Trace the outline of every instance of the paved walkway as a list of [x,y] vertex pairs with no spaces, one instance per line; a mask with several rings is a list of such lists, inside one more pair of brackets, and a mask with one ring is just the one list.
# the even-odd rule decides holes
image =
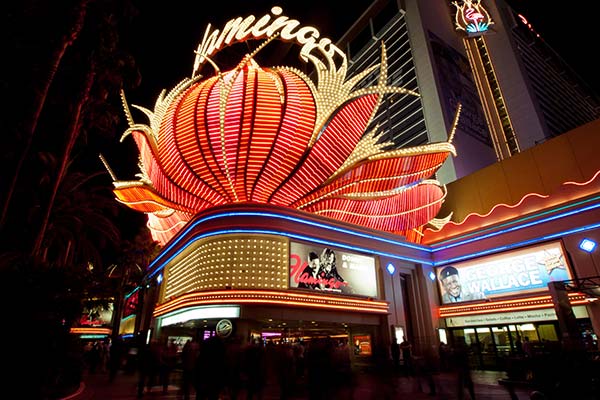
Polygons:
[[[442,373],[434,375],[436,394],[430,395],[427,383],[414,377],[407,377],[395,374],[391,374],[384,378],[372,372],[362,370],[356,372],[356,384],[353,391],[349,390],[327,399],[370,400],[405,399],[416,400],[427,399],[458,400],[456,385],[456,376],[451,373]],[[107,374],[99,373],[85,375],[83,384],[77,392],[62,400],[130,400],[137,399],[136,392],[137,374],[127,374],[121,371],[113,382],[109,382]],[[472,375],[475,383],[475,394],[477,400],[511,400],[506,389],[498,385],[498,380],[506,376],[503,372],[487,371],[473,371]],[[162,392],[162,387],[155,386],[150,393],[146,392],[142,398],[153,400],[179,400],[183,398],[178,384],[179,380],[175,377],[174,384],[170,385],[166,393]],[[280,399],[279,386],[274,382],[268,382],[261,400],[273,400]],[[309,398],[304,385],[299,385],[286,400],[301,400]],[[524,389],[516,392],[519,400],[529,400],[529,395]],[[244,392],[238,398],[242,400],[247,400]],[[464,400],[469,399],[469,394],[464,394]],[[229,400],[227,397],[221,400]],[[191,399],[195,398],[193,393]]]

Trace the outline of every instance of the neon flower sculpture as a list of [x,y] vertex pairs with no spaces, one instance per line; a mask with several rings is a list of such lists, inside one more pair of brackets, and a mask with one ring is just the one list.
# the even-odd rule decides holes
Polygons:
[[[281,15],[281,8],[274,7],[269,14],[257,20],[254,16],[230,20],[222,31],[207,31],[198,51],[192,78],[185,79],[167,94],[163,91],[156,102],[154,111],[136,106],[149,118],[150,124],[135,124],[123,95],[123,101],[129,125],[122,138],[132,134],[140,153],[138,181],[114,181],[116,199],[134,209],[147,214],[154,239],[164,244],[195,215],[212,207],[233,203],[257,203],[284,206],[374,229],[404,234],[422,229],[425,224],[444,222],[435,219],[445,196],[445,189],[435,180],[430,178],[455,149],[451,142],[454,126],[447,142],[390,150],[394,143],[380,141],[377,127],[366,132],[385,95],[393,94],[419,96],[416,92],[387,85],[386,54],[382,46],[381,63],[346,80],[347,63],[343,52],[336,48],[329,39],[320,38],[316,28],[306,27],[295,30],[299,23]],[[276,37],[285,40],[295,40],[302,45],[301,57],[313,63],[319,80],[315,83],[300,70],[290,67],[262,68],[254,59],[255,54]],[[222,73],[209,56],[224,45],[250,37],[267,39],[258,49],[244,57],[234,69]],[[354,90],[358,83],[379,67],[379,82],[370,87]],[[196,72],[207,61],[217,72],[206,80]]]

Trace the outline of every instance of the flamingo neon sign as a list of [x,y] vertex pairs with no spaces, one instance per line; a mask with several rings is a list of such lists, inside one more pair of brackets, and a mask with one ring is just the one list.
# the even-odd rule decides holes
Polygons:
[[480,0],[463,0],[461,5],[457,2],[452,3],[457,9],[455,20],[457,30],[462,30],[466,32],[470,35],[478,35],[486,32],[493,23],[488,13],[480,3]]

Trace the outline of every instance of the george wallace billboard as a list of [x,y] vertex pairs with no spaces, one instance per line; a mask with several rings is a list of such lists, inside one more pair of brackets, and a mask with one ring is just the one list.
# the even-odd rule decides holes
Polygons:
[[342,294],[358,295],[378,298],[375,258],[342,250],[315,245],[290,242],[290,277],[289,282],[290,288],[295,288]]
[[571,280],[572,276],[561,242],[558,241],[471,260],[442,267],[436,269],[440,294],[443,304],[475,300],[487,299],[532,293],[548,292],[548,283],[555,281]]

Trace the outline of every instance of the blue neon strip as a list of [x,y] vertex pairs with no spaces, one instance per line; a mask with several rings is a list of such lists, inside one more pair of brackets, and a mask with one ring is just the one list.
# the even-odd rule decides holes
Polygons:
[[137,287],[131,292],[125,296],[125,299],[127,299],[133,295],[134,293],[140,289],[139,285],[138,287]]
[[[251,216],[255,216],[282,219],[303,224],[326,229],[351,235],[363,238],[366,238],[390,244],[397,246],[409,248],[427,252],[432,252],[431,247],[406,242],[402,242],[362,233],[343,228],[335,227],[321,223],[309,221],[294,217],[272,213],[249,211],[237,211],[233,212],[228,212],[220,213],[204,217],[194,222],[183,231],[176,240],[175,240],[165,249],[160,253],[164,254],[174,247],[192,230],[199,224],[215,219],[226,217]],[[149,265],[149,269],[154,268],[161,256],[160,256]]]
[[442,261],[438,261],[433,263],[434,266],[439,266],[464,260],[475,258],[480,256],[507,250],[541,242],[566,236],[576,233],[582,232],[598,228],[600,227],[600,222],[595,224],[589,225],[565,231],[559,232],[541,237],[520,242],[497,247],[476,253],[470,253],[470,254]]
[[[158,272],[162,270],[166,264],[170,262],[195,241],[209,237],[227,234],[263,234],[284,236],[289,238],[312,242],[355,251],[364,253],[380,255],[411,262],[429,265],[433,265],[432,261],[403,256],[398,254],[383,252],[371,249],[347,245],[318,238],[295,234],[283,231],[269,230],[243,229],[227,229],[201,234],[190,239],[187,244],[172,255],[165,261],[161,263],[158,267],[147,276],[151,278]],[[154,268],[155,263],[152,263],[150,268]]]
[[[538,224],[547,222],[577,214],[581,212],[589,211],[600,207],[600,203],[597,203],[581,208],[554,215],[549,217],[527,223],[498,231],[493,232],[461,241],[438,247],[434,245],[431,250],[435,252],[455,247],[492,237],[506,233],[518,230],[537,225]],[[556,211],[555,209],[544,213],[537,214],[526,219],[528,219]],[[516,221],[509,224],[512,225],[517,221]]]
[[[410,248],[432,253],[500,235],[577,214],[581,212],[589,211],[600,207],[600,202],[591,205],[520,225],[438,247],[434,246],[430,247],[396,241],[328,225],[312,221],[308,221],[295,217],[263,212],[246,211],[226,212],[204,217],[196,221],[186,228],[181,235],[168,246],[161,254],[164,254],[184,239],[186,234],[199,224],[214,219],[232,216],[256,216],[283,219],[364,238],[391,244],[396,246]],[[308,241],[356,251],[385,256],[406,261],[428,265],[437,266],[511,249],[593,229],[600,227],[599,223],[556,233],[533,239],[494,248],[446,260],[433,262],[425,260],[353,246],[346,245],[317,238],[280,231],[245,229],[215,231],[199,235],[190,240],[187,245],[175,253],[165,261],[159,263],[161,255],[149,265],[149,269],[157,268],[147,276],[151,278],[193,242],[202,238],[231,233],[247,233],[270,234]],[[543,212],[508,223],[499,226],[514,225],[515,222],[523,221],[574,206],[570,205]],[[595,197],[575,204],[584,204],[599,197]]]

